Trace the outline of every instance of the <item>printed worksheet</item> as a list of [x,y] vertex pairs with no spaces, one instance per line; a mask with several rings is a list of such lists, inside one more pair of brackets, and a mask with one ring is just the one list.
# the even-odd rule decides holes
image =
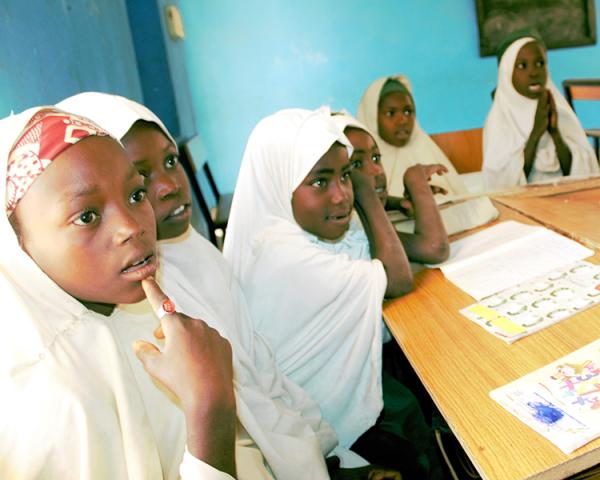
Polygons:
[[508,344],[600,303],[600,266],[584,261],[579,261],[565,267],[559,268],[531,280],[489,296],[461,310],[462,314]]
[[526,424],[555,444],[560,450],[567,454],[600,436],[600,339],[546,366],[504,386],[490,392],[492,398]]

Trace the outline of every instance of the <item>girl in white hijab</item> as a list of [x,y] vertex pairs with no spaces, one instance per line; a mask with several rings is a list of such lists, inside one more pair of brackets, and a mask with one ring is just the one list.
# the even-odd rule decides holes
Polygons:
[[[406,256],[368,176],[355,171],[350,179],[349,142],[332,118],[327,108],[314,111],[297,109],[283,110],[260,121],[249,137],[236,187],[223,252],[242,285],[256,328],[274,349],[277,361],[284,373],[310,393],[321,407],[325,419],[335,427],[342,446],[350,447],[378,421],[383,407],[381,357],[383,329],[381,308],[384,295],[395,296],[412,287],[412,277]],[[390,415],[390,437],[403,440],[399,449],[392,449],[404,477],[427,478],[429,438],[422,416],[413,396],[399,385],[404,404]],[[365,229],[349,228],[354,202]],[[390,466],[390,457],[379,462]]]
[[343,476],[346,468],[364,466],[367,462],[352,452],[337,446],[337,438],[330,426],[322,420],[319,408],[302,389],[288,379],[277,367],[273,353],[261,337],[254,332],[244,297],[231,269],[219,251],[190,226],[191,195],[188,181],[178,160],[176,143],[159,118],[144,106],[123,97],[87,91],[66,99],[59,104],[63,108],[88,116],[124,142],[130,158],[144,176],[149,198],[154,208],[157,222],[161,265],[160,279],[161,285],[181,310],[205,321],[230,341],[233,352],[238,417],[247,434],[259,447],[275,477],[284,479],[327,478],[324,457],[334,455],[340,457]]
[[[441,174],[445,172],[445,168],[441,165],[433,165],[425,166],[418,164],[408,168],[404,180],[408,198],[401,198],[402,205],[406,210],[410,210],[415,219],[415,227],[412,233],[397,232],[409,259],[414,262],[435,264],[446,260],[449,252],[448,238],[438,209],[428,182],[433,174]],[[385,207],[389,199],[387,189],[387,175],[383,167],[378,145],[375,141],[374,136],[363,124],[345,112],[339,112],[332,115],[334,121],[352,143],[353,151],[350,159],[353,169],[359,169],[373,178],[374,188]]]
[[487,190],[495,190],[571,175],[582,176],[598,173],[598,163],[593,150],[576,116],[552,81],[548,72],[546,50],[539,37],[520,32],[510,37],[504,44],[499,59],[498,82],[492,107],[485,122],[483,143],[484,153],[483,175]]
[[376,137],[375,139],[380,148],[384,167],[388,177],[388,190],[391,195],[399,197],[404,196],[404,173],[410,167],[417,164],[440,164],[447,168],[447,173],[442,176],[436,176],[431,183],[442,188],[451,195],[459,195],[468,193],[454,167],[436,144],[421,128],[416,118],[416,109],[409,80],[403,75],[381,77],[369,85],[358,106],[357,117]]
[[[97,479],[116,478],[147,479],[229,479],[234,478],[185,452],[187,417],[189,450],[210,452],[210,444],[226,433],[232,444],[216,444],[211,458],[236,473],[232,461],[235,423],[230,351],[227,342],[203,323],[177,314],[167,316],[161,326],[166,342],[162,353],[145,343],[137,343],[138,353],[151,373],[180,399],[183,412],[153,383],[132,350],[132,341],[157,342],[151,332],[160,324],[152,308],[142,308],[142,313],[115,308],[115,303],[137,302],[145,298],[140,281],[156,269],[153,211],[144,196],[143,184],[118,143],[90,121],[49,107],[31,109],[0,121],[0,198],[5,199],[6,211],[0,218],[0,291],[4,324],[0,348],[0,478]],[[237,448],[239,470],[251,474],[247,478],[261,478],[262,462],[256,463],[257,448]],[[220,414],[219,431],[210,426],[212,404]],[[190,409],[190,398],[206,416],[202,417],[197,407]],[[231,421],[222,414],[231,409]]]

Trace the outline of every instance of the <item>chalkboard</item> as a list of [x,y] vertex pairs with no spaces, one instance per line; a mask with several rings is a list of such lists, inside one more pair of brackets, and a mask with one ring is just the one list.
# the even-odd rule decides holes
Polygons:
[[594,0],[475,0],[476,4],[479,38],[480,56],[486,56],[495,55],[498,46],[505,37],[515,31],[530,27],[537,29],[549,49],[596,44],[596,29]]

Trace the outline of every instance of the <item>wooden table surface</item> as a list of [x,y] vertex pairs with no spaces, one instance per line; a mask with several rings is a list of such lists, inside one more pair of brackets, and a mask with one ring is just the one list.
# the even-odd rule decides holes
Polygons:
[[[560,479],[600,463],[600,438],[566,456],[549,441],[532,430],[489,397],[489,392],[549,363],[583,346],[600,337],[600,305],[508,345],[461,315],[459,310],[473,303],[473,299],[446,279],[439,269],[429,269],[415,275],[416,290],[401,298],[386,302],[384,312],[386,323],[456,436],[484,479]],[[500,220],[510,219],[537,225],[535,220],[501,204],[496,204],[501,213]],[[600,254],[596,254],[590,261],[600,264]]]
[[600,250],[600,229],[598,225],[600,221],[600,178],[593,181],[573,182],[568,190],[563,189],[557,193],[552,189],[538,190],[536,196],[530,196],[524,191],[522,195],[500,196],[495,198],[496,201],[540,223],[593,249]]

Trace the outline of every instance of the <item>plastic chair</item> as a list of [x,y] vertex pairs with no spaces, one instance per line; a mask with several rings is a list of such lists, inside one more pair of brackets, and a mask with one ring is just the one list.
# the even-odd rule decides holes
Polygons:
[[[567,79],[562,82],[563,88],[565,92],[565,97],[571,107],[575,112],[574,101],[600,101],[600,79]],[[600,159],[600,128],[585,129],[586,135],[593,139],[597,157]]]
[[481,171],[483,160],[482,133],[482,128],[462,130],[433,134],[431,136],[432,140],[437,144],[454,166],[459,174],[475,172]]
[[[197,200],[208,229],[209,240],[217,247],[221,248],[227,226],[233,193],[222,194],[219,190],[206,160],[205,151],[199,136],[195,136],[179,145],[180,161],[189,178],[192,191]],[[205,182],[198,181],[197,168],[202,161],[202,171]],[[211,200],[206,194],[206,190],[210,190]],[[204,191],[200,183],[205,183]]]

